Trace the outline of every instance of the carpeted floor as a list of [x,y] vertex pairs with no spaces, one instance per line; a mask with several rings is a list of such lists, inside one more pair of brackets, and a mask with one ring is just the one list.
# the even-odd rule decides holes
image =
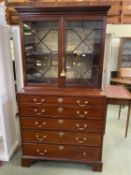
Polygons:
[[127,108],[122,109],[121,119],[119,120],[117,119],[118,115],[118,107],[116,106],[109,106],[108,109],[107,119],[106,132],[104,139],[103,152],[103,162],[104,164],[102,173],[92,171],[91,167],[85,164],[73,163],[64,162],[44,161],[39,161],[34,164],[29,168],[25,168],[21,167],[20,163],[21,149],[19,148],[16,153],[12,158],[10,162],[5,162],[0,168],[0,175],[101,175],[131,175],[131,120],[129,126],[128,137],[124,138],[126,120]]

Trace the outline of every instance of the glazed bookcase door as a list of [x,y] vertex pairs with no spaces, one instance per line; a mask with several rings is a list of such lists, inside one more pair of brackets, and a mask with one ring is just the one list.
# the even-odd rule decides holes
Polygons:
[[78,19],[73,20],[67,19],[65,23],[65,31],[66,35],[65,42],[65,70],[66,74],[65,79],[65,86],[75,86],[75,87],[79,86],[94,87],[98,87],[100,82],[100,65],[102,60],[101,59],[101,52],[102,32],[102,21],[94,20],[83,19],[77,20]]
[[27,84],[33,84],[54,85],[58,85],[58,21],[51,20],[49,21],[45,21],[41,20],[43,21],[24,21],[23,23],[24,37],[25,57],[26,77]]
[[120,67],[123,68],[131,68],[131,38],[123,38],[121,42],[121,60]]
[[56,18],[41,18],[41,20],[28,20],[23,21],[23,32],[24,40],[23,38],[24,48],[24,52],[23,59],[24,63],[23,66],[25,81],[25,86],[43,86],[54,87],[54,86],[62,88],[65,87],[87,87],[100,88],[101,86],[102,69],[103,61],[102,55],[103,51],[103,41],[102,37],[104,32],[103,31],[103,23],[102,19],[97,19],[96,17],[90,18],[86,16],[80,18],[80,17],[57,16]]

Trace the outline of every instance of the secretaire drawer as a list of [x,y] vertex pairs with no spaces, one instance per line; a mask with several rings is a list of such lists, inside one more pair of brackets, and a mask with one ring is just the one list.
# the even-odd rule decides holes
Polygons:
[[23,154],[26,155],[41,157],[45,158],[47,157],[51,159],[51,158],[56,159],[54,158],[69,160],[87,160],[89,161],[100,160],[100,154],[101,152],[99,146],[98,148],[94,147],[90,147],[72,146],[59,145],[41,144],[23,144]]
[[90,106],[82,108],[78,106],[69,107],[65,106],[36,106],[20,105],[19,108],[20,115],[25,116],[61,116],[59,117],[64,116],[68,118],[71,117],[84,118],[86,119],[91,118],[104,118],[105,116],[105,109],[104,107]]
[[77,105],[81,107],[85,107],[89,105],[93,105],[95,104],[97,106],[103,105],[105,102],[105,98],[103,97],[79,97],[81,96],[76,97],[72,96],[73,97],[61,96],[53,96],[37,95],[21,95],[17,97],[19,98],[18,99],[19,103],[23,103],[28,104],[28,103],[38,105],[53,104],[53,105],[55,104],[72,105]]
[[47,143],[59,144],[76,145],[94,146],[101,146],[102,142],[102,135],[99,133],[77,132],[79,133],[75,132],[59,131],[48,131],[30,130],[24,129],[23,128],[22,133],[23,142]]
[[105,121],[97,120],[80,120],[72,119],[63,119],[45,118],[28,117],[24,117],[20,119],[21,124],[21,128],[36,129],[54,130],[77,131],[95,132],[103,132],[103,122]]

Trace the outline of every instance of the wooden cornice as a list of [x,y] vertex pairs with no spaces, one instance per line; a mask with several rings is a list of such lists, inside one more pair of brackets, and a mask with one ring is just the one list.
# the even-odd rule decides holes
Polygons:
[[45,11],[52,12],[57,12],[68,11],[66,12],[80,11],[82,12],[87,11],[90,13],[92,13],[95,8],[98,14],[107,14],[107,10],[111,7],[106,5],[109,3],[105,3],[103,8],[103,4],[100,2],[98,3],[89,1],[87,2],[83,1],[79,2],[80,1],[73,2],[75,1],[55,2],[37,2],[37,4],[35,0],[35,2],[13,2],[8,4],[7,6],[6,13],[8,24],[13,25],[15,25],[19,23],[19,18],[18,11],[20,15],[21,14],[25,14],[32,13],[34,14],[39,12],[40,14],[42,11],[47,12]]
[[33,8],[38,8],[44,6],[52,6],[50,5],[56,6],[62,8],[62,6],[66,5],[68,7],[73,5],[74,3],[76,7],[77,6],[101,6],[110,5],[112,6],[109,11],[108,14],[108,18],[107,22],[113,24],[131,24],[131,0],[115,0],[117,1],[111,0],[71,0],[73,1],[69,0],[5,0],[5,1],[7,5],[7,20],[9,24],[18,24],[19,21],[18,14],[14,8],[20,9],[25,8],[25,12],[28,7],[29,10],[29,6],[33,11]]
[[107,14],[108,10],[109,10],[110,6],[90,6],[86,4],[81,4],[77,5],[72,4],[68,5],[59,4],[56,6],[55,6],[52,4],[44,4],[44,6],[20,6],[15,7],[16,11],[21,15],[28,14],[34,14],[38,15],[36,14],[49,13],[63,13],[61,12],[67,13],[82,12],[82,13],[87,12],[89,15],[89,13],[102,14]]

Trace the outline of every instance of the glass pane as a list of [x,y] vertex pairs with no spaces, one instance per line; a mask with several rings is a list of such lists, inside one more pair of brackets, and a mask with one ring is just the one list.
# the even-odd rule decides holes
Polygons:
[[127,39],[123,40],[123,46],[122,50],[123,48],[122,53],[122,58],[121,67],[123,67],[130,68],[131,66],[131,39]]
[[27,82],[29,83],[33,83],[52,84],[57,83],[58,79],[58,37],[57,22],[53,21],[47,22],[48,21],[42,22],[37,22],[31,21],[29,22],[25,22],[24,25],[25,46],[26,50],[26,62]]
[[101,33],[102,23],[98,21],[71,21],[66,23],[66,34],[67,32],[66,39],[66,84],[69,84],[77,86],[97,86],[99,77],[100,54],[101,38]]

